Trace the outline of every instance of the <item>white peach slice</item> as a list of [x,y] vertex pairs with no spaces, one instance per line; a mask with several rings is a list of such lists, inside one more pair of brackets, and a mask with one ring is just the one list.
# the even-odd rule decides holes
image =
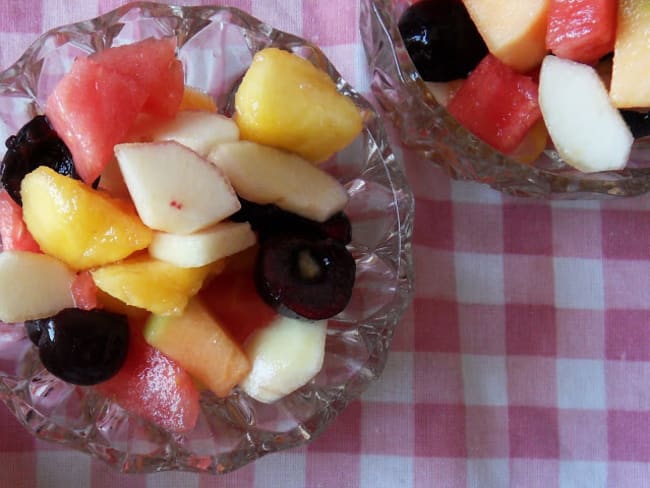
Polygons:
[[261,204],[273,203],[283,209],[316,221],[323,222],[346,206],[348,201],[348,195],[344,187],[334,178],[323,170],[297,155],[249,141],[239,141],[230,143],[219,144],[211,151],[209,158],[216,166],[222,169],[239,195],[246,200]]
[[138,120],[136,126],[128,136],[129,140],[135,142],[170,141],[175,141],[188,147],[202,156],[206,156],[213,147],[220,143],[237,141],[239,137],[239,129],[236,123],[230,118],[220,114],[210,112],[189,110],[178,112],[173,119],[158,119],[142,115]]
[[549,54],[543,61],[540,74],[539,93],[539,101],[542,115],[550,136],[559,154],[566,163],[583,172],[596,172],[621,169],[626,165],[634,139],[632,134],[619,112],[610,100],[606,87],[595,69],[590,66],[554,56]]
[[193,234],[183,235],[159,232],[155,233],[149,248],[150,255],[160,260],[165,261],[180,267],[200,267],[237,253],[255,244],[256,237],[248,222],[220,222],[213,226]]

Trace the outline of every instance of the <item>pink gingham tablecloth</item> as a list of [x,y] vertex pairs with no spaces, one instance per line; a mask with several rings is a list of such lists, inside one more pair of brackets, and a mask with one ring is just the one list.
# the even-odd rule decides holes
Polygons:
[[[541,487],[650,487],[650,197],[604,202],[550,202],[513,199],[476,184],[454,182],[411,155],[400,152],[417,199],[414,254],[417,274],[415,300],[397,331],[383,378],[347,409],[330,430],[307,447],[271,455],[226,476],[216,477],[191,473],[122,475],[85,455],[34,439],[25,433],[4,407],[0,409],[0,487],[68,488],[73,487],[346,487],[388,488]],[[369,84],[358,28],[359,4],[352,0],[234,0],[223,3],[240,7],[270,24],[319,43],[345,77],[362,92],[367,93]],[[116,0],[1,0],[0,5],[0,65],[4,70],[45,29],[98,15],[124,3]]]

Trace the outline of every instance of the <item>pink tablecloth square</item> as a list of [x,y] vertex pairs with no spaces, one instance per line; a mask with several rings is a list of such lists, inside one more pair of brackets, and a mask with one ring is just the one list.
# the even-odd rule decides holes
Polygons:
[[[509,303],[516,304],[544,305],[553,306],[556,300],[555,277],[555,259],[542,255],[518,254],[505,254],[503,258],[504,272],[504,291]],[[532,277],[534,277],[535,286],[530,286]]]
[[530,202],[511,202],[503,205],[504,252],[514,254],[544,255],[549,256],[553,255],[552,234],[552,210],[546,203]]
[[466,406],[466,434],[469,456],[476,459],[495,458],[508,458],[510,454],[509,429],[509,421],[508,408],[504,406],[477,406]]
[[[506,309],[506,352],[511,355],[533,355],[554,357],[556,353],[557,342],[556,338],[555,311],[551,306],[545,305],[521,304],[507,304]],[[530,326],[534,323],[534,327]]]
[[30,33],[37,32],[41,29],[42,15],[42,4],[41,0],[26,0],[19,2],[3,2],[0,6],[0,18],[6,19],[3,23],[3,29],[7,32],[15,32]]
[[558,373],[555,358],[535,356],[527,356],[511,355],[507,358],[506,365],[508,376],[508,401],[511,406],[555,407],[558,403],[557,377]]

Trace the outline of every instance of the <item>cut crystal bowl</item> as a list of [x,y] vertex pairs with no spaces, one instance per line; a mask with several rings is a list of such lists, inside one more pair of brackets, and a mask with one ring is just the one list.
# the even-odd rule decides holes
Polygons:
[[379,117],[370,104],[345,82],[319,49],[304,40],[276,30],[237,9],[214,6],[182,7],[148,3],[133,3],[88,21],[56,28],[42,35],[13,66],[0,74],[0,135],[5,139],[40,112],[50,91],[69,69],[75,57],[150,37],[177,36],[178,55],[185,67],[186,84],[212,94],[223,114],[232,112],[233,94],[254,53],[270,45],[294,52],[326,71],[336,83],[339,91],[353,101],[363,113],[364,128],[359,138],[325,165],[345,185],[351,198],[346,210],[353,226],[353,239],[349,247],[357,262],[357,275],[351,302],[344,311],[329,321],[324,364],[321,372],[307,385],[270,406],[255,401],[237,388],[225,399],[203,391],[198,425],[190,434],[178,435],[151,424],[89,388],[67,384],[43,370],[36,348],[26,339],[23,324],[0,324],[0,397],[25,428],[40,438],[84,451],[124,472],[182,470],[212,473],[229,472],[266,454],[306,444],[317,436],[382,373],[393,332],[412,295],[411,239],[413,220],[413,197],[399,165],[389,147]]

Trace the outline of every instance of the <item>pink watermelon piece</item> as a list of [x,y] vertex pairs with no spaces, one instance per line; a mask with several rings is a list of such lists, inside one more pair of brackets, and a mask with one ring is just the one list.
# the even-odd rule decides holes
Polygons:
[[0,192],[0,238],[2,246],[1,249],[5,251],[14,250],[19,251],[40,252],[40,247],[28,230],[23,220],[22,208],[13,200],[7,191],[3,189]]
[[77,58],[70,72],[62,78],[46,101],[45,113],[56,131],[71,151],[77,172],[86,183],[91,184],[100,174],[113,157],[113,147],[122,140],[134,122],[147,97],[145,88],[131,78],[104,66],[88,58]]
[[75,278],[71,286],[71,290],[75,306],[80,309],[87,310],[92,310],[98,306],[97,292],[97,288],[90,272],[86,270],[78,273]]
[[617,0],[550,0],[546,38],[546,46],[557,56],[588,64],[596,62],[603,56],[614,49],[617,21]]
[[96,387],[99,392],[114,400],[125,409],[138,415],[167,430],[180,433],[189,432],[195,427],[200,410],[199,394],[190,375],[177,363],[146,343],[142,335],[142,327],[133,324],[131,328],[129,349],[125,363],[119,372],[112,378]]
[[257,291],[253,277],[253,269],[229,272],[225,272],[214,277],[210,283],[200,291],[202,302],[223,328],[228,331],[239,344],[243,344],[250,335],[256,330],[268,326],[277,316],[277,312],[265,302]]
[[508,154],[516,150],[534,124],[542,117],[538,101],[538,86],[532,78],[517,72],[489,53],[470,74],[449,102],[447,108],[450,114],[469,131],[499,151]]
[[114,47],[92,55],[90,58],[106,67],[132,78],[144,87],[148,94],[142,110],[153,115],[164,117],[173,117],[178,110],[183,96],[184,86],[184,73],[182,64],[175,56],[176,38],[170,38],[158,39],[150,38],[132,44]]

